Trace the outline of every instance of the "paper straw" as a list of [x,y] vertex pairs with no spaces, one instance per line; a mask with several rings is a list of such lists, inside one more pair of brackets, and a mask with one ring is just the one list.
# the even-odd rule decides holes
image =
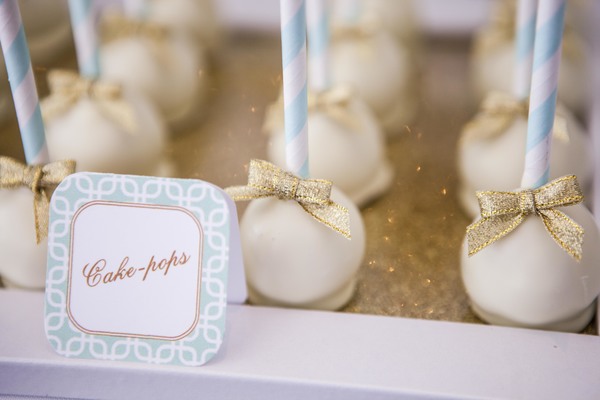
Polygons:
[[514,93],[517,98],[523,101],[530,95],[535,33],[538,0],[519,0],[517,4],[517,10],[515,30],[515,56]]
[[43,164],[49,161],[44,129],[36,86],[30,59],[27,43],[17,0],[0,0],[0,42],[4,56],[9,80],[14,102],[26,160],[27,164]]
[[280,0],[283,81],[284,112],[285,124],[286,158],[287,169],[291,172],[305,178],[309,176],[308,159],[307,95],[306,54],[306,21],[305,0]]
[[94,5],[92,0],[69,0],[69,6],[73,32],[80,74],[85,77],[93,79],[98,78],[100,74],[99,49],[98,36],[96,29],[95,12]]
[[331,83],[329,74],[329,43],[330,37],[329,22],[329,18],[327,6],[327,0],[307,0],[307,9],[309,57],[308,61],[309,73],[309,81],[311,89],[315,91],[323,91],[329,89]]
[[544,0],[539,2],[535,38],[533,68],[529,110],[525,166],[522,182],[522,188],[537,188],[548,182],[549,174],[549,160],[552,130],[556,105],[559,67],[560,63],[562,37],[564,26],[565,0]]

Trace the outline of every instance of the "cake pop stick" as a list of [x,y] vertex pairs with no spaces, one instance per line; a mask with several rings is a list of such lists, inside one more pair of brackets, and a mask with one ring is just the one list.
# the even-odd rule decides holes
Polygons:
[[308,109],[306,63],[306,13],[304,0],[282,0],[280,4],[281,24],[281,34],[283,81],[284,115],[285,123],[286,157],[287,168],[290,172],[305,178],[309,176],[308,155],[308,127],[307,123]]
[[533,65],[528,122],[525,168],[521,186],[529,188],[537,188],[548,182],[550,162],[549,158],[556,105],[558,78],[562,45],[562,35],[564,27],[565,0],[548,0],[539,2]]
[[97,79],[100,75],[99,44],[96,29],[96,11],[92,0],[69,0],[70,15],[73,28],[77,59],[81,76],[92,79]]
[[307,13],[309,46],[309,81],[311,89],[315,91],[323,91],[329,89],[331,85],[329,59],[330,29],[329,25],[328,4],[327,0],[307,0]]
[[515,42],[515,62],[514,93],[519,100],[525,100],[529,95],[531,84],[531,75],[533,59],[533,50],[535,35],[535,31],[537,12],[536,12],[538,0],[519,0],[517,6]]

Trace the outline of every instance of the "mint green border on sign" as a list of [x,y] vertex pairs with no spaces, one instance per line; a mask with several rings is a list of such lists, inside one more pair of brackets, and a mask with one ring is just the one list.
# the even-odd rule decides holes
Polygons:
[[[49,225],[45,317],[46,336],[56,352],[66,357],[192,366],[202,365],[216,354],[223,341],[225,326],[229,253],[230,223],[231,214],[224,193],[218,188],[204,181],[92,173],[77,173],[66,178],[56,190],[51,200]],[[77,329],[70,321],[66,308],[71,231],[71,221],[79,208],[92,201],[106,201],[182,207],[188,210],[198,219],[204,231],[199,322],[187,336],[176,341],[88,334]]]

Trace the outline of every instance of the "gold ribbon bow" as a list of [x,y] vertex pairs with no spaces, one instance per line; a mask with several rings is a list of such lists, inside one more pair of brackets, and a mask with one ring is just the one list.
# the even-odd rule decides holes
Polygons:
[[537,189],[512,192],[483,191],[477,193],[481,211],[481,219],[467,227],[468,255],[473,255],[511,232],[530,214],[535,214],[541,218],[546,229],[559,246],[579,262],[582,256],[582,248],[584,231],[582,227],[556,208],[577,204],[583,201],[583,196],[576,177],[572,175],[556,179]]
[[309,214],[315,219],[349,239],[351,238],[349,212],[346,208],[334,202],[330,198],[332,183],[326,180],[314,179],[302,179],[266,161],[253,159],[250,163],[248,181],[247,186],[236,186],[225,189],[235,202],[270,197],[276,197],[282,200],[294,200]]
[[48,73],[48,82],[50,91],[50,95],[43,100],[41,104],[44,119],[51,119],[65,112],[71,107],[78,102],[81,97],[86,96],[95,101],[98,105],[101,111],[109,118],[122,126],[127,132],[131,134],[135,133],[137,126],[134,111],[129,103],[124,100],[122,96],[122,90],[119,84],[103,82],[92,80],[82,77],[75,72],[64,70],[53,70]]
[[[461,140],[467,142],[475,140],[490,139],[496,138],[508,128],[513,122],[516,117],[521,116],[528,119],[529,105],[527,100],[522,101],[507,93],[501,92],[490,92],[483,101],[479,112],[476,117],[465,126]],[[553,137],[566,143],[570,142],[566,118],[560,114],[562,109],[558,108],[555,116],[553,130]]]
[[[348,108],[352,99],[354,92],[350,86],[344,85],[339,85],[324,91],[312,93],[308,93],[308,112],[322,112],[333,118],[340,124],[345,126],[350,129],[359,129],[361,122],[357,115],[352,113]],[[282,96],[278,100],[268,107],[265,118],[262,130],[266,133],[270,133],[284,126],[284,109]]]
[[49,210],[48,189],[57,185],[67,176],[71,174],[75,171],[75,161],[71,160],[58,161],[44,165],[26,165],[8,157],[0,157],[0,188],[12,189],[24,186],[30,188],[34,195],[34,216],[36,235],[36,240],[38,244],[47,236],[48,228]]

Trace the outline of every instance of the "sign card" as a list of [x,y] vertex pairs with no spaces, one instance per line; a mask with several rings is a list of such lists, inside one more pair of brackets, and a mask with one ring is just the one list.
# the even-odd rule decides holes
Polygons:
[[235,205],[220,188],[204,181],[92,173],[78,173],[69,176],[57,188],[51,200],[49,225],[45,320],[47,338],[56,352],[67,357],[133,361],[147,363],[197,366],[205,363],[217,353],[224,336],[229,272],[234,279],[234,297],[239,301],[246,299]]

